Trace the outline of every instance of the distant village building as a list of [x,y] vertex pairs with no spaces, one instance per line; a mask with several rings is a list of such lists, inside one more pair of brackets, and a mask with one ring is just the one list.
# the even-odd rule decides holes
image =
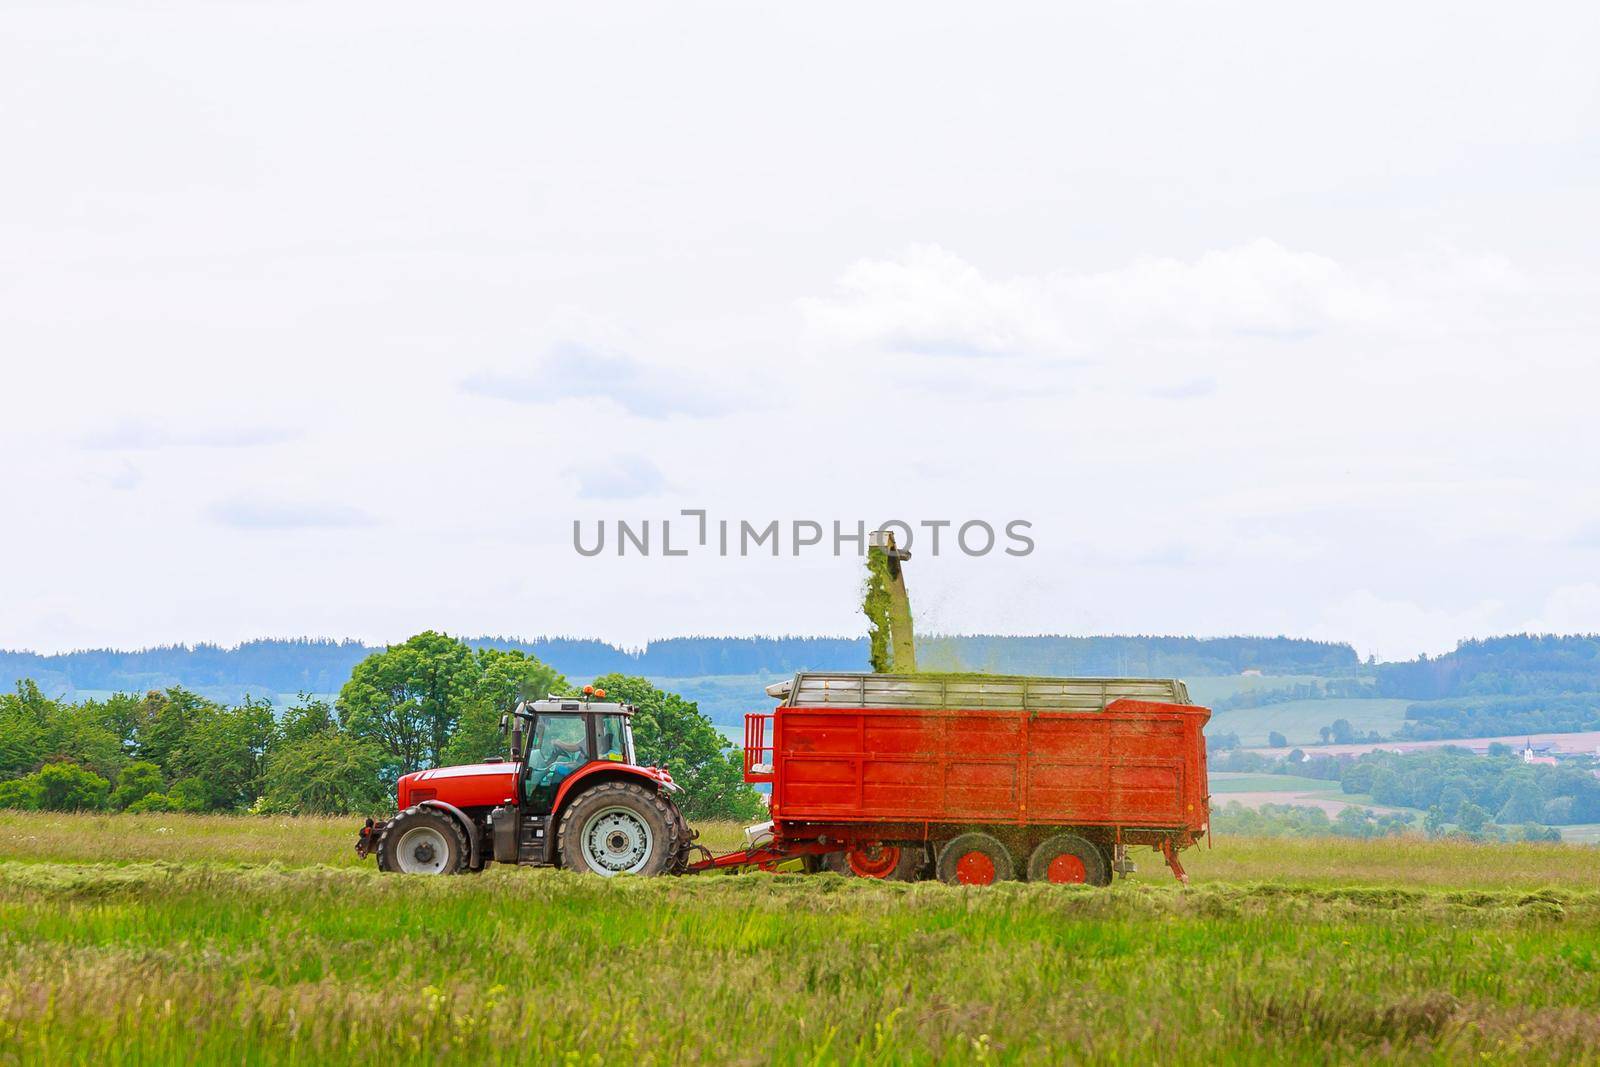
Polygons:
[[1554,747],[1554,742],[1542,742],[1537,745],[1526,739],[1521,755],[1523,763],[1557,766],[1558,761],[1552,756],[1548,754]]
[[1262,677],[1263,673],[1262,670],[1254,668],[1248,668],[1241,671],[1240,673],[1242,677]]

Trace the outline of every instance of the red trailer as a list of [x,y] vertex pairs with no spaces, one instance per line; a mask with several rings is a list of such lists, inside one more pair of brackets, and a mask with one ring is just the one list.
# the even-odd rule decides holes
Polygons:
[[910,879],[932,875],[953,883],[987,883],[1010,878],[1105,885],[1116,871],[1128,872],[1127,846],[1148,844],[1163,854],[1177,877],[1186,880],[1177,853],[1208,833],[1209,807],[1203,728],[1211,712],[1192,703],[1182,682],[1174,680],[1016,677],[986,675],[801,673],[767,692],[783,700],[773,713],[746,716],[745,779],[771,785],[771,821],[743,852],[703,858],[689,869],[775,864],[800,855],[861,876]]

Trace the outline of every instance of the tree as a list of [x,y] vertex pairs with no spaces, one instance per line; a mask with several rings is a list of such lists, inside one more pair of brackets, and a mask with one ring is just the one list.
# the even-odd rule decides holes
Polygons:
[[[261,791],[266,755],[274,739],[276,727],[270,703],[246,700],[238,706],[224,707],[208,702],[191,716],[187,732],[179,738],[169,753],[168,769],[181,785],[190,783],[181,795],[175,789],[168,794],[177,802],[182,795],[181,810],[221,811],[247,809]],[[203,799],[196,799],[198,790],[203,790]]]
[[1380,804],[1396,806],[1407,806],[1411,798],[1408,793],[1406,781],[1390,767],[1380,767],[1372,774],[1371,795],[1374,801]]
[[1345,769],[1341,777],[1341,790],[1347,794],[1373,793],[1373,777],[1378,769],[1377,765],[1369,761],[1358,761]]
[[1495,821],[1503,825],[1513,825],[1519,823],[1538,823],[1543,816],[1544,802],[1537,785],[1530,779],[1519,779],[1512,787],[1509,796],[1495,817]]
[[0,779],[11,779],[30,773],[43,759],[46,743],[44,735],[50,704],[32,681],[27,679],[17,682],[15,693],[7,693],[0,697]]
[[375,743],[385,755],[384,769],[389,780],[422,767],[439,765],[445,748],[455,730],[463,709],[476,698],[480,667],[470,648],[461,641],[430,630],[358,662],[337,701],[341,724],[355,736]]
[[191,813],[203,813],[212,810],[213,792],[208,782],[195,778],[185,778],[175,783],[166,795],[169,810]]
[[1324,745],[1329,743],[1333,732],[1331,727],[1324,726],[1319,729],[1319,734]]
[[1334,721],[1330,727],[1330,733],[1334,742],[1341,744],[1350,744],[1359,740],[1351,723],[1347,719],[1341,718]]
[[110,806],[115,809],[122,810],[151,794],[163,792],[165,780],[160,768],[153,763],[146,761],[135,761],[126,765],[117,779],[116,787],[110,798]]
[[130,804],[124,811],[128,814],[138,814],[154,812],[168,812],[176,810],[170,798],[165,793],[151,793]]
[[484,648],[474,653],[478,669],[471,699],[462,710],[455,730],[440,759],[446,765],[477,762],[490,756],[504,754],[505,740],[499,729],[499,718],[521,701],[541,699],[567,691],[568,684],[561,674],[537,659],[521,651]]
[[687,816],[694,818],[756,818],[765,810],[759,795],[744,782],[742,756],[699,710],[698,706],[639,677],[611,673],[595,679],[593,685],[606,691],[608,699],[636,705],[633,730],[638,763],[665,767],[685,790],[677,799]]
[[24,777],[0,782],[0,809],[29,810],[37,810],[40,805],[42,790],[35,774]]
[[268,758],[261,810],[301,813],[346,814],[374,811],[383,805],[386,791],[380,775],[384,754],[372,743],[330,728],[275,748]]
[[1424,821],[1424,831],[1431,837],[1441,836],[1444,832],[1445,824],[1449,821],[1439,806],[1435,805],[1427,809]]
[[103,807],[111,784],[98,774],[71,763],[52,763],[44,766],[32,776],[39,784],[39,807],[44,810],[61,811],[96,810]]
[[1467,794],[1460,786],[1452,784],[1444,788],[1441,792],[1436,806],[1446,820],[1455,818],[1464,804],[1468,802],[1469,798]]
[[1374,836],[1374,828],[1369,811],[1352,807],[1345,807],[1338,814],[1334,820],[1333,832],[1340,836],[1363,838]]
[[290,744],[302,741],[322,732],[339,729],[339,723],[333,708],[330,704],[301,691],[296,703],[285,710],[278,724],[278,735],[281,742]]
[[1275,730],[1269,732],[1269,747],[1278,748],[1284,748],[1288,747],[1288,741],[1286,736],[1280,732]]
[[150,690],[134,713],[136,742],[134,747],[137,757],[170,770],[172,756],[188,737],[195,722],[219,706],[194,693],[180,687],[170,687],[165,692]]
[[1462,806],[1457,814],[1456,823],[1464,831],[1470,834],[1475,834],[1481,832],[1489,820],[1489,813],[1474,803],[1468,802]]
[[1206,735],[1206,740],[1208,752],[1221,752],[1241,748],[1241,741],[1237,734],[1233,732],[1215,733]]
[[124,759],[124,747],[120,738],[103,720],[103,706],[94,702],[67,704],[48,699],[30,679],[19,682],[14,693],[0,694],[0,778],[19,777],[38,769],[47,762],[74,762],[106,776],[114,775]]

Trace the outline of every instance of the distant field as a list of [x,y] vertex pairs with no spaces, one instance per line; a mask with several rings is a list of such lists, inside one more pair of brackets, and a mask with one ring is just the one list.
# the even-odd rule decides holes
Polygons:
[[1425,813],[1416,809],[1375,803],[1369,794],[1345,794],[1338,782],[1292,775],[1210,772],[1209,787],[1218,807],[1229,802],[1237,802],[1246,807],[1258,809],[1267,804],[1290,805],[1320,808],[1334,817],[1345,808],[1353,807],[1380,812],[1409,812],[1419,817]]
[[1250,792],[1313,792],[1338,791],[1339,783],[1326,780],[1292,775],[1211,772],[1208,777],[1209,790],[1214,795]]
[[1151,862],[1136,880],[1104,891],[1014,883],[979,889],[794,875],[608,881],[556,871],[503,870],[453,879],[392,878],[353,864],[346,821],[161,817],[157,819],[0,815],[0,1062],[140,1063],[944,1063],[1575,1062],[1592,1061],[1600,1036],[1600,850],[1559,846],[1475,846],[1435,842],[1227,841],[1191,853],[1197,884],[1180,890]]
[[1579,824],[1559,827],[1563,841],[1578,844],[1595,845],[1600,843],[1600,824],[1593,823],[1589,824]]
[[1193,701],[1207,706],[1243,692],[1282,689],[1294,685],[1325,681],[1322,677],[1313,675],[1249,676],[1237,675],[1183,677]]
[[1321,744],[1319,729],[1341,718],[1348,720],[1354,729],[1363,732],[1375,730],[1386,736],[1396,733],[1405,721],[1404,714],[1411,701],[1383,699],[1329,699],[1298,701],[1216,713],[1207,728],[1210,733],[1235,732],[1246,747],[1267,746],[1269,732],[1275,730],[1284,734],[1292,747]]

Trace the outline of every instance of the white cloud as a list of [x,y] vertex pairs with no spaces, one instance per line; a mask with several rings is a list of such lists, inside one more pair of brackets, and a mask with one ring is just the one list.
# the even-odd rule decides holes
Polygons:
[[665,487],[665,479],[661,472],[650,460],[638,455],[622,455],[603,460],[585,462],[574,467],[569,471],[578,481],[577,496],[581,499],[632,499],[657,494]]
[[342,529],[375,525],[377,520],[362,509],[348,505],[312,502],[294,502],[278,500],[232,499],[214,503],[208,510],[209,516],[220,525],[242,530],[283,531],[306,529]]
[[[1204,252],[1193,258],[1143,257],[1110,270],[990,277],[952,251],[935,246],[914,246],[891,260],[859,260],[839,277],[834,296],[800,301],[811,327],[832,338],[894,352],[956,357],[1047,356],[1149,357],[1153,345],[1200,341],[1228,343],[1251,339],[1292,341],[1337,333],[1354,337],[1435,335],[1463,317],[1477,327],[1532,323],[1540,311],[1536,299],[1550,288],[1499,256],[1444,252],[1352,267],[1324,254],[1288,248],[1274,240],[1261,239]],[[1592,277],[1579,284],[1589,294],[1600,292],[1600,284]]]
[[1584,582],[1561,586],[1550,593],[1537,615],[1523,623],[1519,630],[1534,633],[1600,633],[1600,582]]
[[676,415],[713,416],[744,406],[738,398],[730,394],[726,383],[709,381],[699,375],[664,366],[648,364],[623,355],[601,351],[583,345],[568,343],[557,346],[527,370],[481,371],[464,378],[461,389],[472,395],[526,404],[548,404],[565,399],[614,404],[630,414],[655,419]]
[[[80,440],[84,447],[100,450],[128,451],[173,448],[250,448],[284,443],[299,437],[299,431],[284,427],[252,425],[216,425],[208,427],[197,427],[184,425],[165,425],[146,420],[125,420],[87,432]],[[174,413],[174,421],[185,417]]]
[[810,299],[800,302],[805,315],[819,328],[849,340],[869,343],[889,350],[936,356],[986,357],[1012,355],[1060,344],[1058,325],[1034,281],[987,280],[976,268],[942,247],[915,245],[895,260],[862,260],[849,267],[838,280],[839,295],[830,299]]
[[1450,651],[1462,639],[1507,632],[1504,603],[1486,599],[1460,609],[1429,608],[1408,600],[1384,598],[1365,588],[1336,599],[1322,610],[1322,619],[1307,631],[1309,636],[1332,640],[1353,640],[1360,655],[1375,655],[1384,660],[1408,659],[1424,653],[1434,655]]
[[1445,5],[1347,4],[1309,36],[1294,6],[1175,6],[1154,20],[1138,5],[819,8],[772,18],[755,10],[630,6],[620,38],[613,12],[484,1],[466,15],[417,1],[228,5],[172,0],[164,22],[129,0],[102,0],[89,21],[70,5],[12,5],[0,68],[27,99],[0,117],[4,144],[30,165],[0,169],[0,492],[17,514],[0,526],[0,645],[235,640],[272,632],[403,639],[411,629],[587,632],[636,640],[671,632],[859,631],[854,562],[572,560],[571,519],[703,507],[733,518],[1033,519],[1040,549],[1024,562],[917,557],[914,589],[945,629],[1321,633],[1396,655],[1542,616],[1544,592],[1584,581],[1596,560],[1581,531],[1600,442],[1600,217],[1592,209],[1599,43],[1592,4],[1554,2],[1509,19],[1465,19]]

